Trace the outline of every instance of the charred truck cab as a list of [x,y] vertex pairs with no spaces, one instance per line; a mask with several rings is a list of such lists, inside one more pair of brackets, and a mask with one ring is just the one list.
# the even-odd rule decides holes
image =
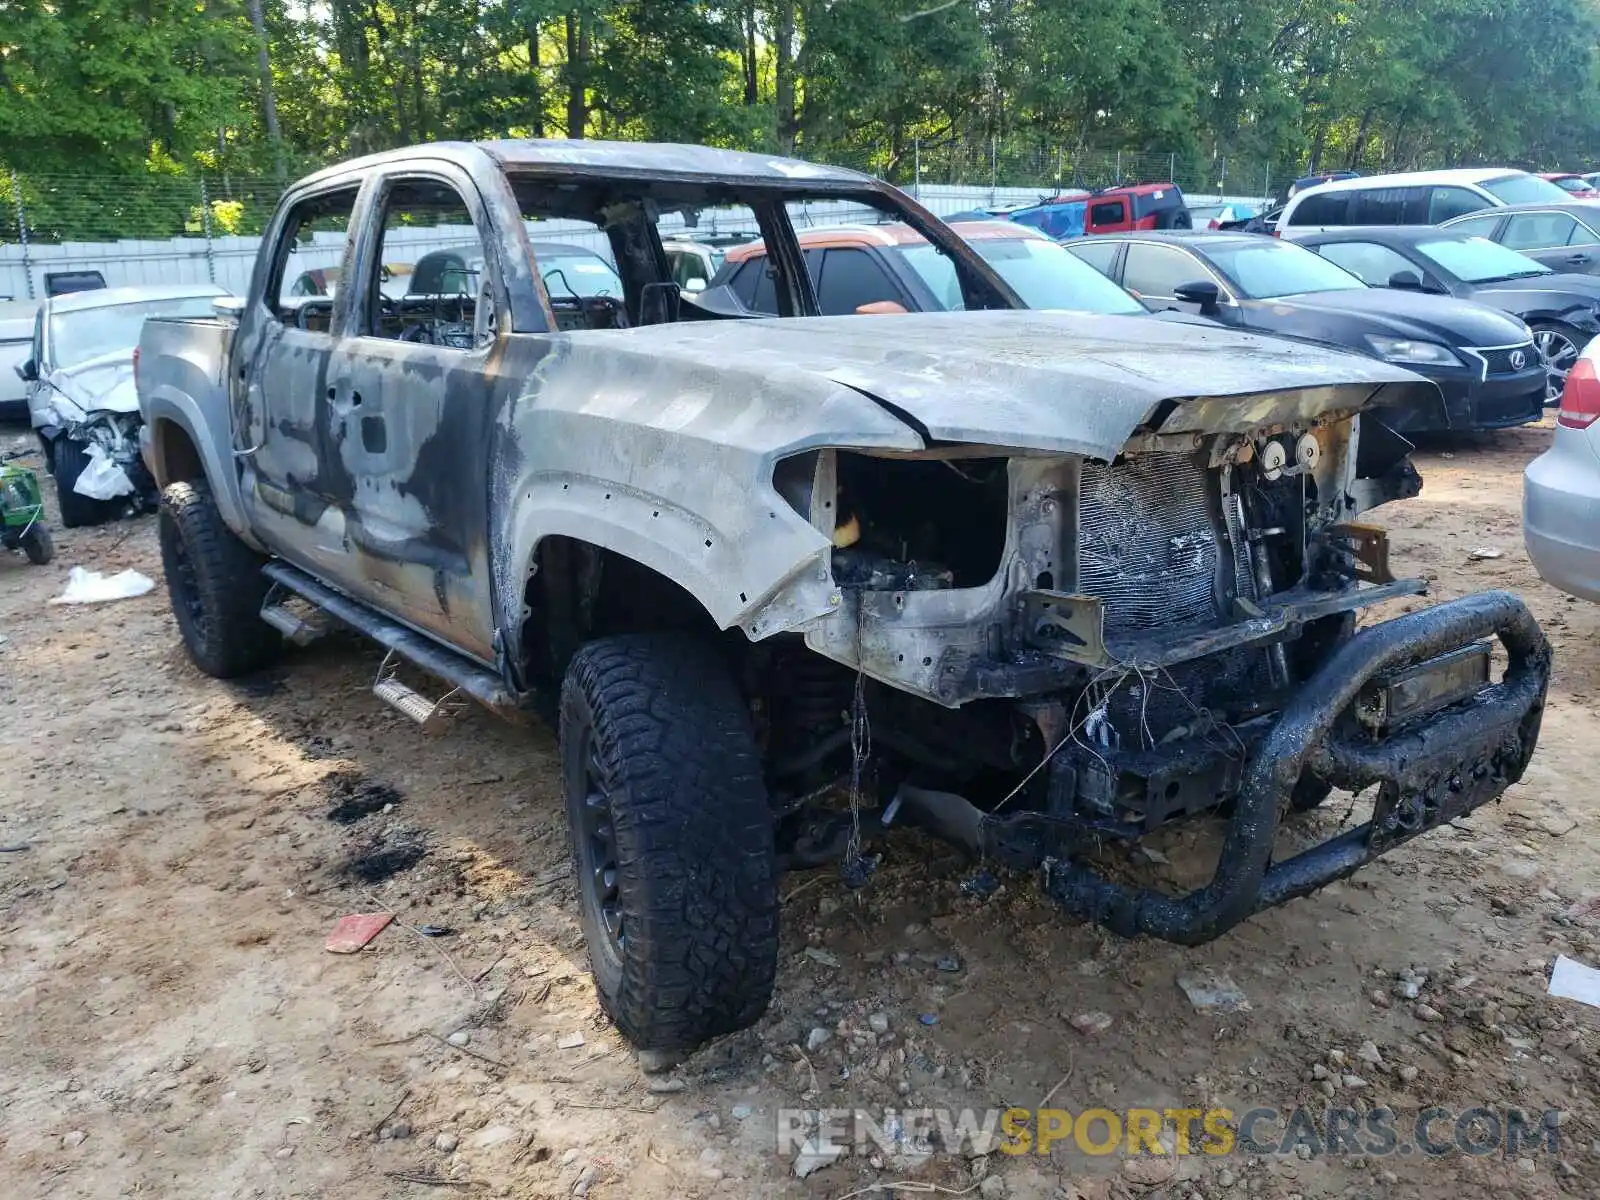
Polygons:
[[[1391,569],[1385,536],[1361,515],[1421,486],[1385,414],[1441,402],[1435,386],[1396,366],[1293,342],[1151,318],[1027,311],[1002,277],[926,210],[890,186],[846,170],[704,148],[583,141],[434,145],[357,160],[289,188],[236,319],[145,321],[138,378],[144,456],[162,490],[162,556],[177,623],[195,663],[218,677],[245,673],[338,624],[358,629],[386,649],[373,694],[428,727],[469,697],[501,712],[541,714],[557,723],[577,898],[600,1003],[637,1047],[674,1052],[753,1023],[768,1004],[778,961],[778,873],[786,867],[841,865],[850,884],[867,882],[874,840],[911,821],[1001,865],[1032,870],[1068,911],[1123,933],[1199,943],[1496,797],[1519,778],[1536,744],[1550,661],[1547,643],[1517,598],[1487,592],[1355,630],[1361,609],[1425,590]],[[948,261],[964,312],[823,316],[791,217],[904,221]],[[741,220],[764,240],[778,318],[759,319],[712,288],[688,294],[673,281],[666,241]],[[1107,849],[1189,819],[1217,824],[1223,839],[1211,881],[1187,896],[1134,887],[1105,862]],[[1338,789],[1370,795],[1370,818],[1306,851],[1274,855],[1280,824]],[[404,258],[413,230],[452,246],[453,271],[422,283]],[[290,282],[335,260],[347,288],[308,300]],[[449,685],[443,700],[422,697],[416,667]]]

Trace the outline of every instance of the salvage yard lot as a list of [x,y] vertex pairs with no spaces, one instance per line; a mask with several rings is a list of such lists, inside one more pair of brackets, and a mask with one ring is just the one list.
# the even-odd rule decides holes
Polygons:
[[[653,1085],[596,1008],[576,919],[554,741],[542,727],[513,728],[475,710],[426,737],[368,694],[380,653],[351,636],[299,651],[273,672],[231,686],[202,676],[185,658],[163,591],[101,607],[50,607],[72,565],[161,576],[153,519],[57,534],[55,564],[0,563],[1,846],[22,848],[0,855],[0,1192],[20,1197],[415,1197],[460,1194],[555,1197],[842,1196],[905,1176],[900,1164],[852,1155],[800,1182],[773,1149],[778,1108],[903,1106],[1199,1109],[1389,1104],[1405,1119],[1426,1107],[1565,1110],[1556,1151],[1513,1156],[1201,1156],[1152,1162],[1085,1156],[1063,1141],[1052,1156],[935,1157],[910,1176],[945,1188],[1019,1197],[1590,1197],[1600,1194],[1600,1011],[1543,995],[1557,953],[1600,964],[1600,886],[1596,738],[1600,701],[1600,610],[1540,584],[1520,545],[1520,470],[1550,439],[1550,421],[1419,457],[1424,493],[1366,518],[1389,527],[1398,570],[1429,575],[1440,600],[1498,586],[1524,595],[1556,649],[1542,743],[1525,778],[1500,804],[1394,852],[1348,882],[1264,915],[1201,950],[1121,939],[1060,917],[1022,875],[985,897],[962,890],[973,869],[956,854],[898,833],[869,888],[850,894],[828,870],[785,879],[784,950],[774,1006],[756,1027],[703,1049]],[[322,941],[340,915],[388,907],[399,919],[358,957],[329,956]],[[1196,1012],[1175,979],[1199,965],[1227,975],[1246,993],[1248,1012]],[[1337,797],[1309,820],[1331,827],[1344,813]],[[1184,843],[1161,842],[1169,867],[1184,870]]]

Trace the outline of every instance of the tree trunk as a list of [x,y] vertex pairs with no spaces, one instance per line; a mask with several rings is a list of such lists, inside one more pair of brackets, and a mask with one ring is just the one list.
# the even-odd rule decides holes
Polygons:
[[756,106],[759,102],[759,65],[755,0],[747,0],[743,14],[744,26],[743,66],[744,82],[744,105],[748,107]]
[[781,0],[778,6],[775,36],[775,79],[776,131],[781,151],[785,153],[793,153],[797,136],[794,49],[796,33],[796,0]]
[[1311,146],[1308,164],[1308,174],[1316,174],[1319,170],[1322,158],[1325,151],[1328,132],[1328,125],[1324,122],[1319,122]]
[[587,80],[590,50],[590,31],[581,14],[569,13],[566,18],[567,76],[568,89],[567,104],[567,137],[577,139],[584,138],[589,115]]
[[531,82],[530,87],[531,131],[534,138],[544,138],[546,134],[544,119],[541,52],[539,41],[539,25],[536,21],[530,23],[527,30],[527,41]]
[[248,13],[257,41],[256,54],[261,93],[261,104],[264,126],[274,154],[276,176],[280,181],[286,178],[286,166],[271,70],[268,40],[261,0],[247,0]]
[[1362,162],[1375,109],[1368,107],[1363,113],[1356,138],[1353,142],[1349,161],[1346,170],[1357,170]]

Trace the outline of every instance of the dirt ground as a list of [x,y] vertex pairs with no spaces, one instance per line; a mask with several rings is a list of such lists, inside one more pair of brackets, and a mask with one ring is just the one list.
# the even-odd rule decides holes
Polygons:
[[[1549,440],[1548,424],[1418,456],[1424,495],[1381,511],[1402,573],[1426,573],[1438,599],[1501,586],[1526,596],[1557,649],[1542,743],[1525,780],[1499,804],[1401,849],[1348,882],[1276,910],[1201,950],[1120,941],[1058,915],[1027,876],[1003,876],[992,895],[971,894],[971,864],[908,833],[890,840],[885,865],[863,892],[848,893],[830,870],[785,879],[784,946],[775,1002],[758,1027],[699,1051],[669,1076],[646,1077],[596,1008],[578,932],[552,737],[473,711],[426,737],[369,695],[378,653],[351,637],[300,650],[270,675],[232,686],[204,678],[185,659],[165,597],[152,518],[58,535],[54,565],[0,564],[0,1180],[0,1194],[19,1197],[595,1197],[824,1196],[954,1193],[1026,1199],[1600,1196],[1600,1011],[1543,994],[1556,954],[1600,963],[1600,936],[1581,902],[1599,894],[1596,719],[1600,712],[1600,607],[1565,598],[1536,579],[1521,545],[1520,470]],[[1066,1139],[1048,1155],[937,1155],[923,1164],[856,1153],[801,1180],[773,1146],[780,1107],[1038,1107],[1066,1108],[1391,1106],[1405,1123],[1423,1108],[1563,1111],[1556,1149],[1464,1155],[1236,1154],[1155,1159],[1086,1155]],[[100,606],[52,606],[72,565],[141,571],[158,582],[150,595]],[[339,915],[389,908],[399,917],[363,954],[335,957],[322,944]],[[1196,966],[1227,974],[1249,1000],[1243,1012],[1197,1011],[1175,981]],[[1321,832],[1344,815],[1333,803],[1305,820]]]

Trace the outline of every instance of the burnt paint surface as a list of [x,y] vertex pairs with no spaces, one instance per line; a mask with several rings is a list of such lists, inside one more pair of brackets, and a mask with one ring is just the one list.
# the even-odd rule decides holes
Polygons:
[[444,177],[464,194],[484,242],[503,332],[489,348],[473,352],[352,335],[364,328],[358,287],[335,297],[331,335],[286,327],[264,305],[273,255],[263,253],[230,360],[242,497],[253,534],[286,559],[482,662],[517,662],[522,596],[539,540],[557,533],[603,546],[664,574],[697,597],[717,624],[762,636],[837,616],[841,601],[827,570],[828,538],[773,490],[773,467],[784,456],[820,447],[912,451],[932,440],[974,442],[1015,450],[1113,459],[1142,425],[1166,421],[1197,396],[1231,424],[1291,409],[1360,408],[1379,392],[1418,385],[1415,375],[1373,361],[1226,331],[1133,318],[1018,311],[712,322],[558,333],[528,252],[526,230],[505,169],[627,181],[664,179],[880,192],[918,225],[932,219],[906,198],[861,176],[758,156],[594,144],[498,143],[480,147],[444,144],[362,160],[314,176],[291,189],[266,244],[274,245],[299,197],[360,185],[342,277],[360,280],[376,257],[383,188],[396,176]]

